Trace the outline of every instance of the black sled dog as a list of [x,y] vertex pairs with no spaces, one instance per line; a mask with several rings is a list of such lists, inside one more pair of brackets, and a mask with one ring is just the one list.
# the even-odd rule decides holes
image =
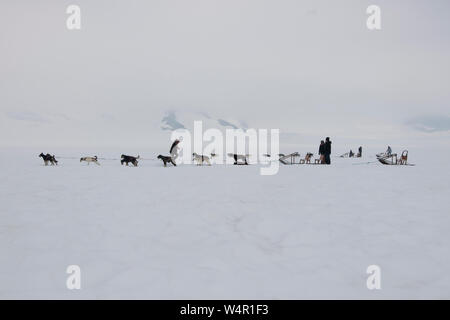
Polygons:
[[39,156],[39,158],[40,156],[43,160],[46,167],[49,163],[52,165],[57,165],[58,163],[57,159],[56,161],[54,154],[53,156],[49,154],[48,153],[44,155],[42,152]]
[[136,167],[138,164],[137,158],[138,160],[140,157],[139,155],[136,157],[125,155],[122,154],[121,157],[121,165],[126,164],[127,167],[129,163],[131,163]]
[[[234,165],[248,165],[248,161],[247,160],[249,156],[248,154],[242,155],[230,153],[226,154],[230,157],[232,157],[234,160]],[[237,161],[240,160],[241,160],[241,162]]]
[[167,165],[167,163],[170,163],[174,166],[176,166],[176,164],[172,158],[173,157],[168,156],[158,155],[158,157],[157,158],[163,161],[164,165],[165,168]]

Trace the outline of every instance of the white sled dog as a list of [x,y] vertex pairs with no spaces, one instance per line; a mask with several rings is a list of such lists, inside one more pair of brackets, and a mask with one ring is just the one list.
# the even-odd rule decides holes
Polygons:
[[198,155],[198,154],[194,152],[192,155],[193,155],[193,161],[196,161],[197,163],[197,165],[203,165],[204,161],[205,162],[209,165],[211,165],[210,159],[216,156],[216,154],[212,153],[211,153],[210,157],[208,156],[202,155]]
[[[249,158],[249,154],[242,155],[238,154],[229,153],[227,154],[230,158],[231,156],[234,160],[234,164],[236,165],[239,164],[243,164],[248,165],[248,163],[247,159]],[[239,163],[238,160],[244,161],[240,163]]]
[[91,162],[96,164],[99,165],[101,164],[98,161],[98,160],[97,156],[93,156],[95,157],[84,157],[80,158],[80,162],[87,162],[88,166]]

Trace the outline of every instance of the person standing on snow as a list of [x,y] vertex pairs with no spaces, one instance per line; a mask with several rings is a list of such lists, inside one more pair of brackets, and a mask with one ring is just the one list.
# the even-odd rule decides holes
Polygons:
[[390,146],[388,146],[386,153],[387,156],[390,156],[392,154],[392,150]]
[[324,150],[324,146],[325,144],[323,140],[321,140],[318,153],[319,153],[319,155],[320,163],[323,164],[325,163]]
[[331,165],[331,158],[330,160],[331,150],[331,142],[329,137],[327,137],[324,144],[324,151],[325,163],[329,165],[330,163]]
[[171,146],[170,150],[170,154],[173,161],[175,161],[176,160],[178,156],[178,152],[179,148],[178,145],[180,142],[180,140],[178,139],[176,139]]

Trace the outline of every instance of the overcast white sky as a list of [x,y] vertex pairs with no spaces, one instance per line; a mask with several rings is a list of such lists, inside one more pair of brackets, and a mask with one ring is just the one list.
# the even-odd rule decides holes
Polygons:
[[[220,117],[244,120],[251,126],[269,128],[309,135],[333,136],[342,135],[374,138],[379,134],[396,136],[407,129],[423,127],[446,134],[450,128],[450,0],[417,1],[343,0],[312,1],[292,0],[167,0],[95,1],[77,0],[29,1],[1,0],[0,5],[0,122],[1,146],[72,145],[126,143],[126,139],[142,139],[143,145],[152,140],[152,132],[160,130],[160,122],[165,110],[188,110],[207,111]],[[382,31],[369,31],[366,27],[366,7],[371,4],[380,5],[382,12]],[[82,29],[77,31],[66,30],[66,6],[77,3],[81,8]]]

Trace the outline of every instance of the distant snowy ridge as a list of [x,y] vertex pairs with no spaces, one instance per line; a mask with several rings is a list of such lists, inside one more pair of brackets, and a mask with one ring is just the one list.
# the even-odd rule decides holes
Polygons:
[[165,131],[171,131],[179,129],[189,129],[193,127],[194,121],[202,121],[204,128],[231,129],[247,129],[247,125],[245,121],[239,120],[235,120],[219,118],[215,118],[205,112],[167,111],[161,121],[161,129]]
[[175,112],[169,112],[163,117],[162,122],[162,129],[170,131],[178,129],[184,129],[185,127],[183,124],[177,121]]

